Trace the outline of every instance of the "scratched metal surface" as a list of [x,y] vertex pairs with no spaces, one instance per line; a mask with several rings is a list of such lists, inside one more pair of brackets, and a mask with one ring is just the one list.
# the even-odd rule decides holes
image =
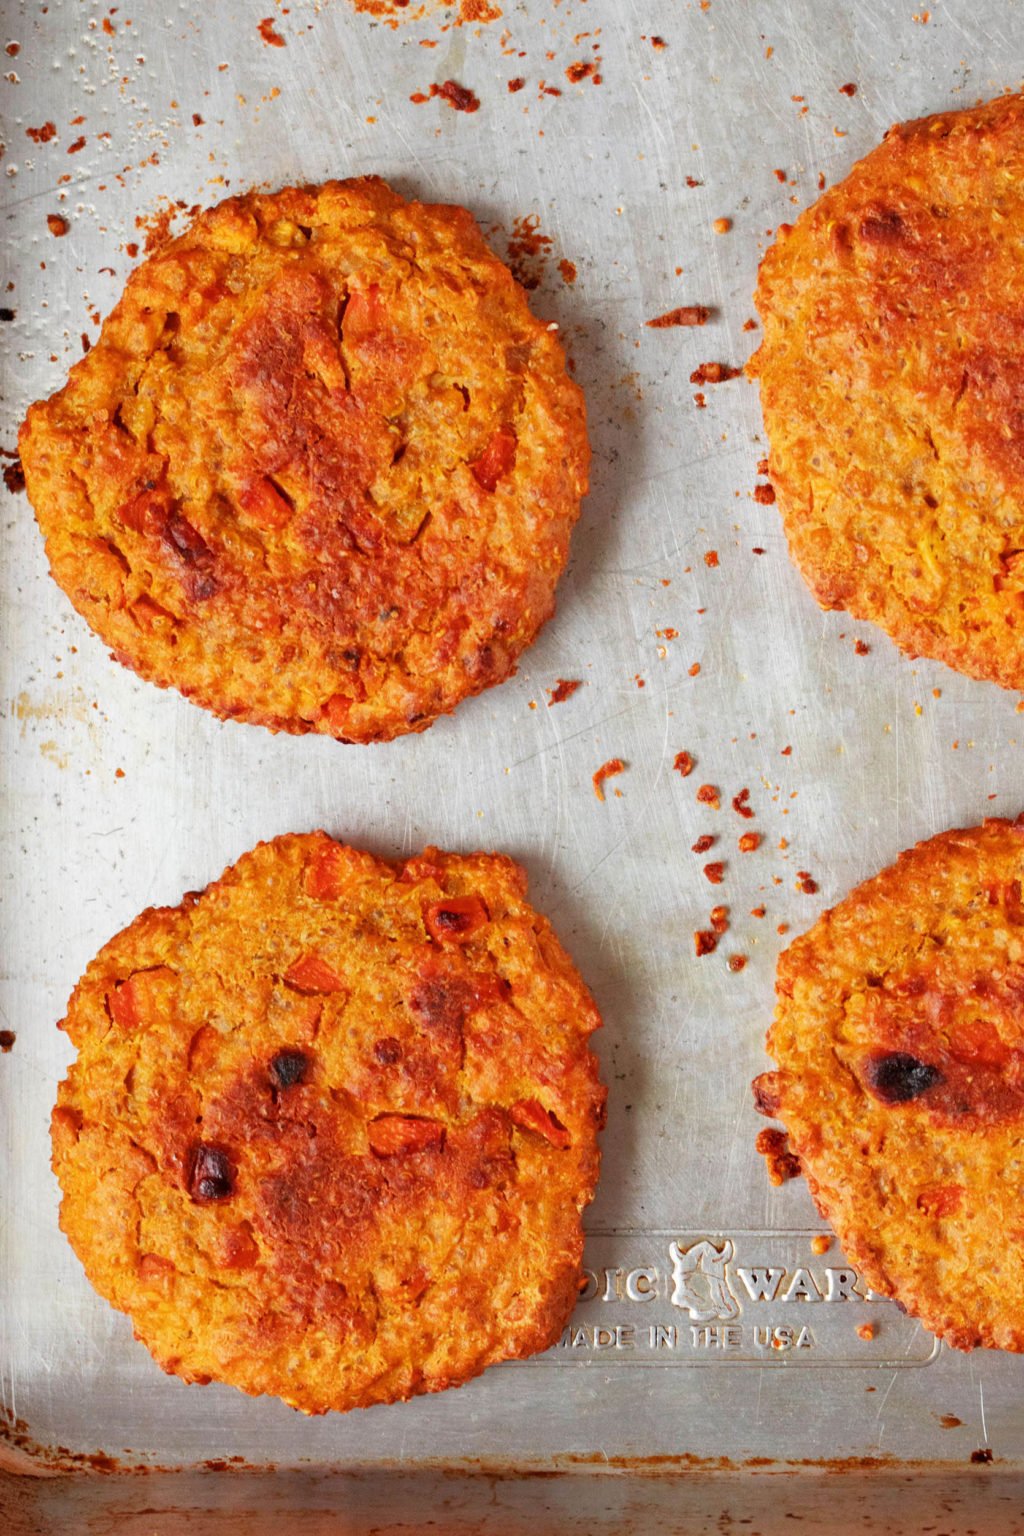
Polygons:
[[[1015,0],[936,1],[927,22],[909,0],[712,0],[706,8],[679,0],[521,0],[489,27],[444,28],[446,13],[392,31],[334,0],[274,11],[283,48],[260,39],[261,6],[132,0],[118,8],[7,3],[4,185],[5,377],[1,445],[10,448],[26,404],[56,387],[122,286],[137,215],[247,187],[377,170],[410,194],[468,204],[504,252],[515,218],[535,214],[549,239],[534,306],[561,327],[589,402],[596,465],[557,614],[510,684],[469,703],[421,737],[361,750],[223,723],[116,668],[50,580],[26,499],[4,497],[0,669],[4,835],[0,1023],[18,1037],[0,1063],[3,1190],[0,1220],[0,1397],[40,1443],[173,1463],[221,1457],[370,1466],[387,1459],[659,1455],[963,1459],[983,1445],[1012,1462],[1024,1453],[1024,1361],[938,1352],[914,1325],[869,1300],[817,1301],[841,1255],[810,1256],[815,1214],[799,1183],[772,1192],[756,1155],[748,1080],[761,1066],[780,922],[799,927],[918,837],[1020,807],[1021,721],[1015,696],[900,657],[884,637],[816,608],[787,561],[775,510],[751,500],[762,445],[756,393],[741,380],[709,389],[699,411],[688,374],[705,359],[741,363],[755,338],[742,328],[765,233],[842,173],[893,121],[1018,86],[1024,69],[1024,7]],[[581,1341],[543,1363],[498,1368],[456,1394],[311,1422],[275,1403],[165,1379],[116,1313],[92,1294],[58,1229],[46,1134],[49,1108],[70,1051],[54,1027],[72,986],[97,947],[148,903],[176,902],[262,837],[317,825],[388,856],[438,844],[506,849],[528,867],[534,901],[554,922],[594,990],[607,1023],[599,1046],[612,1093],[602,1186],[590,1216],[593,1292],[577,1318]],[[705,1301],[716,1258],[732,1262],[724,1301],[701,1344],[699,1307],[671,1303],[671,1242]],[[781,1266],[784,1290],[810,1264],[790,1301],[754,1303],[736,1266]],[[734,925],[716,954],[696,960],[691,936],[716,900],[729,904]],[[645,330],[644,319],[692,301],[717,306],[704,331]],[[474,89],[482,104],[473,116],[409,98],[450,77]],[[703,831],[717,832],[727,878],[713,890],[689,846]],[[757,1326],[809,1326],[804,1351],[758,1345]],[[629,764],[601,805],[590,788],[593,770],[613,755]],[[674,1349],[642,1348],[649,1323],[680,1328]],[[600,85],[564,75],[598,45]],[[551,709],[545,690],[564,676],[586,685]],[[764,838],[756,854],[738,855],[735,837],[751,826]],[[745,786],[757,819],[743,823],[728,802]],[[723,790],[719,813],[695,803],[703,781]],[[685,747],[699,764],[685,783],[671,761]],[[37,145],[25,131],[50,121],[57,137]],[[853,1323],[869,1320],[879,1333],[858,1346]],[[811,871],[818,893],[797,891],[797,870]],[[48,232],[47,213],[69,220],[65,238]]]

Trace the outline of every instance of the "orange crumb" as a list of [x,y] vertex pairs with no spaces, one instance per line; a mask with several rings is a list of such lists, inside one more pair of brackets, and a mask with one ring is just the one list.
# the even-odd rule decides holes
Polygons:
[[627,766],[620,758],[612,758],[602,765],[592,776],[594,791],[598,799],[603,803],[605,799],[603,785],[607,779],[623,772]]

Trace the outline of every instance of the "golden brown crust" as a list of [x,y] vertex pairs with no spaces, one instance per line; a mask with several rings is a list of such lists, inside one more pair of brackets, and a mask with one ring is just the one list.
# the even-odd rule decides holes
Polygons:
[[594,1193],[605,1095],[587,1039],[600,1022],[591,998],[546,921],[526,904],[523,871],[502,855],[425,853],[393,866],[316,833],[262,843],[204,891],[174,908],[150,909],[102,948],[73,994],[64,1027],[79,1050],[53,1114],[54,1168],[63,1189],[61,1224],[98,1292],[131,1316],[137,1333],[165,1369],[191,1381],[224,1380],[251,1394],[270,1393],[307,1412],[352,1408],[458,1385],[495,1361],[527,1355],[554,1343],[577,1297],[582,1249],[580,1213]]
[[553,610],[555,588],[587,481],[589,456],[581,391],[567,378],[562,350],[463,208],[406,203],[375,177],[231,198],[206,213],[133,272],[98,341],[54,397],[29,409],[19,448],[54,577],[119,660],[161,686],[173,686],[217,714],[297,733],[316,731],[351,741],[382,740],[425,727],[468,695],[503,680]]
[[979,827],[943,833],[902,854],[894,865],[860,886],[785,951],[778,962],[776,1014],[767,1045],[779,1068],[754,1084],[759,1109],[782,1120],[818,1207],[872,1287],[897,1301],[958,1349],[981,1345],[1024,1351],[1024,1221],[1020,1208],[1024,1122],[1024,824],[991,819]]
[[979,107],[901,124],[791,226],[782,226],[761,267],[755,300],[764,322],[764,341],[747,370],[760,380],[771,472],[793,559],[820,604],[875,621],[906,651],[940,659],[960,671],[1013,688],[1024,688],[1024,327],[1024,97],[1014,94]]

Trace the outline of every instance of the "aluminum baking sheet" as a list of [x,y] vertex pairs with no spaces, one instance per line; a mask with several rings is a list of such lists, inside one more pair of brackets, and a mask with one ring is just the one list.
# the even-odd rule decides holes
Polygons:
[[[801,1182],[771,1190],[757,1156],[749,1080],[760,1068],[782,924],[795,931],[917,838],[1021,807],[1021,720],[1015,695],[900,656],[883,636],[839,614],[821,615],[788,562],[776,510],[752,498],[763,448],[756,390],[740,379],[698,392],[689,375],[704,360],[740,364],[752,348],[750,292],[768,233],[846,171],[892,121],[1018,88],[1024,68],[1024,8],[1015,0],[858,0],[506,0],[501,20],[457,27],[449,11],[391,28],[339,1],[9,3],[6,13],[3,447],[10,449],[27,403],[57,387],[96,330],[159,215],[246,188],[376,171],[411,195],[466,204],[532,283],[537,312],[560,327],[589,403],[595,470],[555,617],[512,680],[415,738],[365,749],[222,723],[115,666],[51,581],[26,499],[4,499],[2,1020],[17,1040],[0,1061],[3,1198],[0,1232],[0,1399],[41,1445],[166,1464],[226,1458],[371,1466],[386,1460],[701,1457],[967,1459],[982,1447],[1014,1464],[1024,1453],[1024,1362],[998,1354],[954,1355],[868,1291],[837,1248],[811,1242],[821,1226]],[[553,921],[594,991],[606,1021],[599,1047],[611,1093],[602,1182],[589,1219],[588,1290],[562,1342],[542,1360],[496,1368],[462,1390],[408,1404],[310,1421],[277,1404],[163,1377],[120,1316],[94,1295],[57,1227],[57,1193],[48,1165],[48,1112],[70,1051],[53,1025],[95,949],[147,904],[174,903],[263,837],[317,826],[390,857],[424,845],[505,849],[527,866],[534,901]],[[696,959],[692,937],[716,901],[729,905],[733,925],[715,954]],[[714,307],[704,330],[648,330],[645,320],[688,302]],[[689,846],[703,832],[719,833],[726,880],[711,888]],[[451,78],[477,94],[478,111],[457,112],[429,89]],[[591,775],[612,756],[628,765],[598,802]],[[584,683],[568,701],[547,704],[558,678]],[[721,789],[721,811],[697,803],[701,783]],[[756,819],[742,821],[730,802],[745,787]],[[689,780],[672,770],[684,748],[698,763]],[[735,849],[748,827],[763,838],[753,855]]]

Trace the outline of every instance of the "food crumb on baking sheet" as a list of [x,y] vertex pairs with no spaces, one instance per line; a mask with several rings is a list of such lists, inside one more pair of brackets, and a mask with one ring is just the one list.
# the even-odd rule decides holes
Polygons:
[[[604,785],[607,779],[622,773],[628,765],[620,758],[611,758],[598,768],[592,776],[592,781],[595,794],[602,804],[605,800]],[[620,795],[622,791],[616,790],[615,794]]]
[[816,1234],[811,1238],[810,1245],[812,1253],[819,1256],[828,1252],[832,1245],[832,1237],[828,1234]]
[[539,214],[531,213],[516,217],[513,221],[512,233],[507,242],[506,251],[507,263],[514,276],[523,288],[533,291],[541,284],[553,244],[552,237],[541,231]]
[[413,92],[409,99],[415,104],[423,104],[438,97],[457,112],[474,113],[480,108],[480,100],[470,88],[463,86],[450,78],[442,83],[432,82],[427,93],[419,91]]
[[12,1049],[16,1041],[16,1035],[14,1031],[7,1029],[0,1029],[0,1052],[9,1053]]
[[801,1171],[800,1159],[789,1148],[788,1136],[785,1131],[773,1128],[764,1128],[758,1134],[755,1141],[755,1150],[765,1158],[767,1175],[770,1183],[774,1186],[778,1186],[798,1176]]
[[20,459],[15,453],[11,462],[4,466],[3,472],[3,479],[6,489],[12,494],[17,494],[25,490],[25,478]]
[[706,324],[712,312],[709,306],[698,304],[677,307],[650,319],[645,322],[646,327],[657,329],[677,327],[698,327]]
[[566,679],[558,678],[554,688],[545,691],[549,693],[548,707],[563,702],[571,697],[582,685],[582,681],[577,679]]
[[875,1325],[869,1321],[858,1326],[856,1330],[857,1336],[864,1341],[870,1341],[875,1338],[877,1330]]
[[742,369],[716,361],[701,363],[690,375],[690,382],[694,384],[719,384],[740,376]]
[[286,39],[275,29],[273,16],[261,19],[257,25],[257,30],[264,43],[269,46],[280,47],[286,46]]
[[67,219],[60,215],[51,213],[46,216],[46,221],[51,235],[58,238],[67,235],[70,226]]

